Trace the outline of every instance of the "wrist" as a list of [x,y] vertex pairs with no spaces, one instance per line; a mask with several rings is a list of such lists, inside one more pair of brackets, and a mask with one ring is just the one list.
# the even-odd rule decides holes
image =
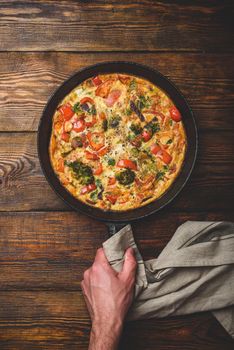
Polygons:
[[100,334],[100,333],[109,334],[111,331],[111,334],[117,335],[121,333],[122,331],[123,325],[123,321],[120,319],[105,319],[107,320],[99,319],[95,318],[92,322],[92,330]]
[[94,319],[96,320],[93,320],[90,338],[89,350],[117,350],[120,336],[121,336],[122,329],[123,323],[120,321],[111,322],[100,320]]

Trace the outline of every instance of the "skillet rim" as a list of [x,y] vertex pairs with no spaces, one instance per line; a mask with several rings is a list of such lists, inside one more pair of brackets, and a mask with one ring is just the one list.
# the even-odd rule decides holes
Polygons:
[[[152,215],[162,209],[174,200],[177,195],[181,192],[189,179],[193,170],[197,158],[198,146],[198,131],[193,112],[185,97],[177,87],[170,80],[157,70],[144,64],[128,61],[106,61],[85,67],[74,73],[70,76],[52,92],[44,108],[39,122],[37,136],[37,147],[39,160],[41,168],[46,179],[53,191],[69,206],[76,211],[89,216],[93,218],[110,224],[115,223],[119,224],[123,223],[136,221]],[[92,207],[80,201],[71,195],[60,182],[53,170],[50,162],[48,149],[51,132],[52,127],[46,135],[47,149],[47,164],[44,160],[43,149],[45,138],[42,133],[44,125],[47,126],[52,123],[53,112],[48,122],[48,118],[47,113],[56,99],[60,94],[59,102],[81,82],[77,82],[72,88],[68,88],[69,92],[64,93],[64,90],[72,83],[74,79],[78,78],[85,73],[90,73],[87,77],[81,81],[98,74],[107,74],[109,73],[122,73],[135,75],[141,77],[150,81],[161,88],[172,100],[177,107],[179,105],[174,101],[179,99],[182,106],[178,109],[187,109],[187,116],[183,121],[184,125],[190,123],[190,130],[185,127],[187,137],[188,131],[192,133],[193,140],[187,139],[187,145],[185,157],[182,167],[175,180],[162,196],[147,205],[125,211],[104,211],[98,208]],[[118,70],[118,65],[126,67]],[[133,70],[140,70],[142,74],[138,72],[133,72]],[[152,79],[146,75],[152,73]],[[171,93],[177,95],[172,98]],[[160,84],[155,80],[160,79]],[[167,85],[162,87],[161,83]],[[111,72],[114,67],[117,68]],[[162,203],[158,205],[161,200]],[[139,211],[143,213],[138,214]],[[168,90],[171,90],[169,94]]]

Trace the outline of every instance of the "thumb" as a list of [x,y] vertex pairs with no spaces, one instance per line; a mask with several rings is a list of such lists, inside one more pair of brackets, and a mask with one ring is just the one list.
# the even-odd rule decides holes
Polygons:
[[126,280],[130,278],[135,277],[137,266],[137,262],[135,258],[134,249],[131,247],[126,250],[124,258],[124,262],[122,270],[119,274],[121,278]]

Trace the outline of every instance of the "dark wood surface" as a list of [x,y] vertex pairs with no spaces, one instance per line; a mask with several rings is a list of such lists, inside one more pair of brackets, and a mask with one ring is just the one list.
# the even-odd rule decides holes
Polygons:
[[[178,225],[187,220],[234,220],[234,32],[234,4],[232,0],[214,1],[155,1],[151,0],[113,1],[4,1],[0,1],[0,231],[0,350],[87,349],[90,326],[90,322],[81,293],[80,284],[83,272],[92,262],[96,250],[108,236],[105,224],[73,212],[53,193],[43,176],[38,161],[36,147],[36,131],[42,110],[51,93],[71,74],[87,65],[110,60],[130,60],[146,64],[159,70],[176,84],[188,100],[194,110],[199,130],[199,153],[195,169],[189,182],[179,196],[166,208],[153,216],[133,225],[135,238],[145,259],[157,256],[168,242]],[[233,341],[210,313],[180,317],[140,321],[126,324],[119,349],[196,350],[230,350],[234,348]]]

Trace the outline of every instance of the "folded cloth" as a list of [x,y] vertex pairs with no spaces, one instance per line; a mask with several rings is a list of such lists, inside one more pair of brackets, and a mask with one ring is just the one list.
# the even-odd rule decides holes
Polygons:
[[177,229],[171,240],[156,259],[149,260],[144,262],[135,243],[130,225],[126,226],[102,244],[108,260],[116,271],[120,271],[123,264],[125,250],[130,246],[134,248],[138,266],[136,281],[134,302],[127,317],[132,320],[155,317],[159,318],[169,316],[189,314],[202,311],[212,311],[214,315],[234,339],[234,224],[229,222],[197,222],[187,221]]

